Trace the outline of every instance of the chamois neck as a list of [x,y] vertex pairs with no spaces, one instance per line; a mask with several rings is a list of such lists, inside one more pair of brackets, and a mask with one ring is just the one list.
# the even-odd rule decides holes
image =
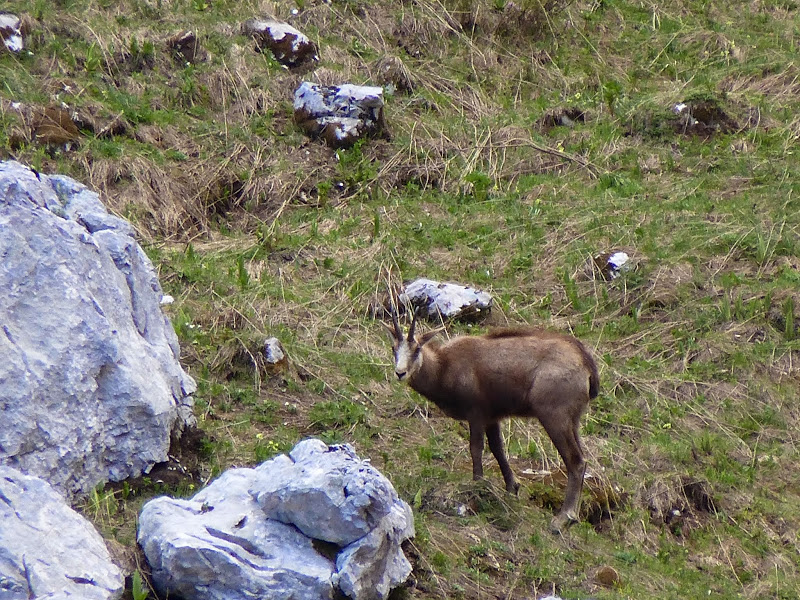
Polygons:
[[409,380],[409,385],[417,392],[429,398],[438,389],[438,376],[440,368],[440,362],[439,357],[434,349],[424,345],[419,356],[419,366]]

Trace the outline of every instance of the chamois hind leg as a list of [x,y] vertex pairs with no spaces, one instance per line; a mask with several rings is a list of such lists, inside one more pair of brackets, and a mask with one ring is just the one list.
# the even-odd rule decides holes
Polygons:
[[481,423],[473,422],[469,422],[470,440],[470,452],[472,460],[473,472],[473,480],[480,480],[483,476],[483,470],[482,459],[484,443],[485,426]]
[[552,520],[550,528],[553,533],[560,533],[565,526],[578,521],[580,501],[586,467],[578,431],[579,427],[580,415],[572,418],[565,414],[549,415],[541,420],[545,429],[563,460],[567,469],[568,478],[564,502],[560,511]]
[[508,462],[504,447],[504,444],[499,422],[486,425],[486,434],[490,450],[496,459],[500,467],[505,483],[507,491],[514,494],[518,493],[519,485]]

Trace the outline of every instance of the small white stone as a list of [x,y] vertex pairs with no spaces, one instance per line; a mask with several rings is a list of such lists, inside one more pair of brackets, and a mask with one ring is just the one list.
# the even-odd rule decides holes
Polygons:
[[613,268],[617,270],[621,270],[625,264],[629,262],[629,257],[627,253],[623,252],[616,252],[609,257],[608,262]]

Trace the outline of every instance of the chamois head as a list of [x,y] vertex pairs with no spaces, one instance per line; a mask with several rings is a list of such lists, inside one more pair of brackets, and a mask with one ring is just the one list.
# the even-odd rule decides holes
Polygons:
[[412,320],[407,336],[404,335],[399,323],[396,311],[392,308],[391,312],[392,320],[392,327],[384,323],[384,325],[391,337],[393,348],[395,372],[400,381],[406,381],[414,376],[419,370],[422,364],[422,347],[437,334],[438,330],[425,333],[418,340],[415,336],[415,331],[418,314],[418,310],[414,311]]

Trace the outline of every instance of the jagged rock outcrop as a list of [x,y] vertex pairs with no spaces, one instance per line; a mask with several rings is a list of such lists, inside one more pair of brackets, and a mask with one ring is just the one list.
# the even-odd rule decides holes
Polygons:
[[124,578],[118,567],[114,565],[102,538],[90,523],[67,505],[64,499],[47,483],[36,477],[25,475],[12,468],[0,466],[0,597],[4,600],[68,600],[113,600],[121,597],[124,587]]
[[420,315],[436,321],[443,319],[473,319],[480,318],[488,314],[491,309],[493,299],[489,293],[471,287],[453,283],[441,282],[424,278],[420,278],[406,285],[398,298],[401,305],[409,304],[420,309]]
[[17,54],[23,49],[22,21],[15,15],[10,13],[0,12],[0,40],[3,44],[0,44],[0,50],[4,50]]
[[321,137],[330,146],[336,148],[347,148],[366,136],[388,135],[383,110],[383,90],[379,87],[344,84],[336,86],[322,86],[308,82],[303,82],[294,93],[294,119],[311,137]]
[[253,37],[259,50],[269,50],[280,64],[292,68],[319,61],[317,46],[306,35],[287,23],[273,19],[250,19],[242,24],[242,33]]
[[192,600],[196,598],[235,600],[261,596],[270,598],[331,599],[342,593],[355,600],[382,600],[410,575],[411,567],[401,549],[402,542],[415,534],[411,508],[398,497],[390,482],[366,461],[360,460],[350,445],[330,446],[313,439],[301,442],[287,455],[279,456],[253,469],[231,469],[189,501],[161,497],[148,502],[140,513],[138,538],[151,567],[153,581],[160,593]]
[[102,482],[121,480],[146,473],[156,463],[166,461],[172,437],[196,423],[192,411],[193,381],[178,363],[179,348],[176,334],[160,306],[163,295],[152,264],[136,241],[129,223],[108,213],[95,193],[66,176],[40,174],[14,161],[0,162],[0,321],[0,418],[0,463],[42,478],[68,498],[87,492]]

